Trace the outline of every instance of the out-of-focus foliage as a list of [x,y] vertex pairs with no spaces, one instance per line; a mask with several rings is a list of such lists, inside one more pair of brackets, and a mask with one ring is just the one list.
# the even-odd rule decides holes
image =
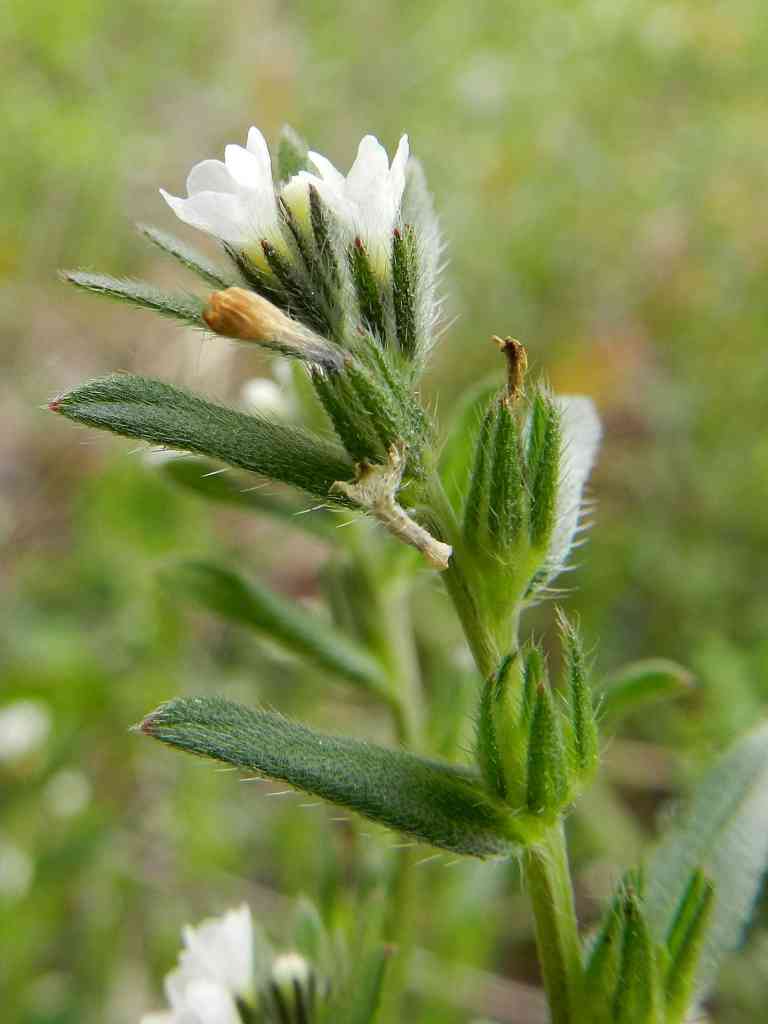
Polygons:
[[[458,316],[433,362],[445,426],[457,398],[496,367],[491,334],[519,336],[559,390],[593,395],[606,422],[606,444],[593,483],[596,524],[570,597],[605,675],[629,661],[654,655],[690,665],[699,684],[690,697],[629,717],[607,753],[607,775],[571,820],[582,917],[595,919],[617,871],[649,836],[678,786],[701,773],[712,753],[760,718],[768,689],[768,588],[760,570],[768,543],[768,400],[765,179],[768,21],[761,0],[686,2],[394,3],[239,4],[8,0],[0,12],[3,145],[0,232],[0,400],[1,668],[0,708],[19,700],[39,702],[51,725],[42,747],[0,763],[0,991],[13,1024],[126,1024],[159,1000],[158,981],[175,953],[179,926],[246,898],[279,935],[285,897],[304,888],[342,924],[388,863],[385,843],[291,797],[268,799],[263,789],[139,742],[126,728],[168,696],[216,692],[243,703],[271,702],[325,730],[389,741],[385,722],[360,695],[295,665],[250,634],[177,604],[156,582],[164,566],[185,558],[232,558],[282,593],[316,602],[326,543],[232,506],[216,511],[160,479],[124,445],[51,423],[39,409],[49,396],[92,375],[119,369],[171,378],[221,399],[236,397],[243,380],[270,367],[259,356],[134,310],[100,304],[60,285],[59,266],[143,276],[171,289],[189,283],[132,229],[133,220],[172,226],[156,186],[178,192],[187,168],[256,124],[273,134],[287,120],[343,167],[364,130],[391,145],[404,129],[427,170],[448,242],[448,317]],[[532,940],[522,898],[508,896],[515,865],[458,864],[424,863],[412,1019],[444,1024],[485,1016],[502,1021],[535,1019],[531,993],[511,982],[531,982]],[[455,735],[455,709],[472,706],[474,682],[457,652],[458,631],[440,594],[425,585],[417,608],[418,656],[449,696],[445,720],[432,723],[432,743],[449,754],[469,738]],[[765,930],[758,928],[743,958],[726,968],[713,1013],[724,1024],[755,1020],[768,995]],[[546,629],[552,614],[540,608],[528,624]]]

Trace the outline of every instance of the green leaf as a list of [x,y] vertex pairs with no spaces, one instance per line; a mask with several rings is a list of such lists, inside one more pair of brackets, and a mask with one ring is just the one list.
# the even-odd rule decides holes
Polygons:
[[393,953],[393,947],[384,945],[379,945],[355,958],[352,976],[346,987],[346,998],[341,1008],[333,1007],[333,1021],[339,1024],[370,1024],[375,1019],[380,1004],[386,972]]
[[224,289],[242,284],[241,280],[238,275],[229,273],[214,264],[204,255],[171,234],[146,224],[137,224],[137,228],[143,236],[160,249],[173,257],[188,269],[195,273],[209,284],[218,289]]
[[444,763],[426,760],[404,751],[385,748],[357,740],[318,733],[273,712],[252,710],[217,697],[172,700],[148,716],[139,727],[141,731],[171,746],[287,782],[291,786],[344,807],[389,828],[450,851],[482,857],[511,852],[516,838],[514,817],[486,794],[476,773]]
[[206,328],[202,316],[205,304],[202,300],[191,294],[166,292],[147,283],[128,279],[119,279],[107,275],[76,271],[63,271],[61,277],[74,285],[87,291],[154,311],[166,316],[183,321],[193,326]]
[[158,380],[125,374],[117,374],[88,382],[51,403],[50,408],[77,422],[172,448],[199,453],[327,498],[334,481],[353,479],[354,470],[346,455],[337,445],[301,429],[232,410]]
[[647,913],[654,938],[660,944],[672,933],[674,921],[692,874],[700,868],[713,883],[715,894],[710,927],[704,940],[697,975],[697,995],[703,996],[714,982],[719,964],[724,954],[738,948],[752,913],[768,860],[768,724],[764,724],[738,742],[718,759],[697,787],[687,810],[662,838],[647,867],[645,892]]
[[264,484],[253,486],[252,478],[229,471],[223,471],[219,464],[198,456],[180,456],[160,462],[157,471],[175,484],[208,500],[234,505],[251,511],[272,516],[293,527],[328,540],[336,538],[336,527],[331,515],[325,507],[307,510],[306,505],[261,491]]
[[254,629],[289,651],[306,659],[329,673],[377,694],[389,698],[391,694],[387,681],[379,665],[363,650],[325,621],[303,610],[296,603],[282,597],[256,581],[247,581],[229,569],[205,562],[187,562],[165,570],[161,575],[164,584],[180,596],[193,600],[227,619]]
[[491,379],[484,381],[470,390],[460,402],[459,407],[453,418],[440,455],[439,470],[447,496],[456,510],[460,510],[467,489],[478,436],[485,413],[492,399],[499,391],[498,375],[494,375]]
[[661,1024],[661,1011],[662,999],[652,939],[641,901],[631,884],[626,886],[624,894],[624,925],[621,962],[618,983],[615,996],[613,1020],[618,1024]]
[[612,724],[639,708],[658,701],[679,697],[689,693],[694,684],[692,674],[675,662],[663,659],[646,659],[629,664],[605,680],[601,686],[600,709],[601,717]]

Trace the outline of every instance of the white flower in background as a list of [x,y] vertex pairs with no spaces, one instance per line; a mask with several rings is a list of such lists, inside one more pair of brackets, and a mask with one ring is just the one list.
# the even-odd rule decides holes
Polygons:
[[310,151],[308,157],[318,171],[319,176],[303,171],[288,183],[283,194],[288,202],[298,194],[300,181],[315,185],[321,197],[352,239],[359,237],[365,245],[374,266],[379,272],[383,272],[388,262],[392,243],[392,234],[396,224],[405,185],[405,173],[409,155],[408,135],[402,135],[391,165],[385,149],[373,135],[366,135],[360,142],[356,158],[345,178],[325,156]]
[[272,379],[263,377],[254,377],[246,381],[241,392],[243,402],[250,411],[266,416],[274,416],[280,418],[287,418],[291,412],[291,404],[285,390]]
[[45,704],[39,701],[27,700],[18,700],[0,709],[0,762],[10,762],[21,758],[33,752],[45,742],[51,730],[51,716]]
[[180,953],[179,968],[168,977],[168,984],[175,987],[188,978],[206,978],[217,983],[237,997],[248,998],[253,994],[253,927],[250,909],[246,904],[219,917],[206,920],[196,927],[185,926],[182,935],[185,947]]
[[165,990],[171,1009],[144,1015],[140,1024],[247,1024],[257,1007],[265,1024],[284,1024],[295,1021],[306,1024],[315,1019],[316,1000],[327,993],[327,987],[320,986],[311,964],[297,952],[275,956],[262,930],[253,924],[249,908],[244,905],[217,918],[207,920],[195,927],[187,926],[182,931],[184,946],[180,954],[178,966],[165,978]]
[[55,774],[46,785],[44,791],[44,799],[51,814],[60,818],[72,817],[84,810],[91,798],[91,787],[90,783],[84,774],[78,771],[63,769]]
[[560,412],[561,424],[562,448],[555,508],[555,523],[548,550],[546,583],[552,581],[565,567],[579,527],[583,509],[583,491],[596,457],[602,433],[599,417],[592,401],[585,396],[558,396],[555,400]]
[[26,895],[32,883],[35,869],[34,862],[26,852],[14,844],[0,838],[0,900],[6,899],[10,901],[20,899]]
[[171,208],[182,221],[227,243],[236,249],[244,251],[257,266],[265,268],[267,264],[260,244],[264,239],[281,251],[285,250],[273,181],[270,156],[264,137],[256,127],[250,127],[246,147],[226,145],[225,160],[204,160],[193,167],[187,178],[187,198],[174,197],[161,188],[161,194]]

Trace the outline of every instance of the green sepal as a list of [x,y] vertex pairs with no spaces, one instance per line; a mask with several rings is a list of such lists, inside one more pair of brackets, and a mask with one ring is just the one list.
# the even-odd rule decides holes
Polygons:
[[308,169],[308,146],[301,136],[290,126],[285,123],[280,132],[277,148],[277,158],[276,162],[279,180],[286,181],[301,171]]
[[214,404],[201,397],[154,379],[126,374],[116,374],[88,382],[53,401],[49,408],[77,422],[176,449],[195,452],[327,498],[334,481],[353,479],[354,469],[342,449],[323,438],[297,427],[276,423],[257,415],[249,415]]
[[586,966],[584,990],[591,1010],[589,1018],[590,1024],[610,1024],[613,1020],[613,1007],[621,975],[623,942],[626,925],[626,911],[624,882],[619,887],[613,901],[604,916],[599,932],[589,953]]
[[476,760],[490,791],[518,811],[526,805],[528,758],[528,724],[524,711],[523,668],[520,652],[513,652],[502,659],[496,671],[486,682],[483,688],[477,720],[476,737]]
[[227,274],[226,271],[212,263],[207,257],[171,234],[146,224],[136,224],[138,231],[154,245],[177,260],[188,269],[195,273],[210,285],[217,289],[225,289],[232,286],[237,286],[242,283],[239,277],[233,274]]
[[252,478],[199,456],[180,455],[160,462],[155,471],[175,485],[208,500],[231,505],[278,519],[284,524],[330,541],[337,540],[336,524],[328,509],[322,507],[307,509],[306,503],[301,503],[263,491],[264,484],[254,486]]
[[588,780],[595,772],[599,759],[599,738],[592,694],[582,645],[577,626],[568,619],[562,609],[558,608],[557,615],[562,644],[568,730],[569,749],[572,771],[582,782]]
[[349,809],[391,829],[452,852],[483,857],[510,853],[519,837],[518,824],[507,810],[487,794],[478,775],[470,770],[422,758],[401,750],[389,749],[354,739],[321,734],[273,712],[249,709],[217,697],[173,700],[154,711],[137,728],[168,745],[286,782],[293,787]]
[[373,271],[365,245],[359,237],[348,249],[348,262],[357,298],[363,324],[383,343],[386,339],[385,316],[381,290]]
[[662,1010],[663,1002],[653,941],[643,910],[642,900],[631,881],[624,886],[623,898],[624,906],[624,926],[618,982],[614,999],[612,1020],[617,1024],[663,1024]]
[[206,304],[202,300],[191,294],[166,292],[146,282],[115,278],[109,275],[77,271],[62,271],[61,275],[63,279],[86,291],[150,310],[197,327],[206,328],[202,315]]
[[699,958],[714,905],[714,885],[698,870],[692,873],[689,883],[681,899],[667,937],[668,960],[665,983],[668,1024],[677,1024],[685,1019],[692,998]]
[[315,186],[310,183],[309,189],[310,219],[318,258],[332,286],[338,289],[341,283],[338,261],[329,223],[329,218],[324,204]]
[[299,605],[281,596],[255,580],[247,580],[227,568],[208,562],[184,562],[162,571],[160,579],[176,594],[186,599],[191,599],[227,619],[256,630],[288,651],[303,658],[329,673],[389,700],[391,692],[381,667],[368,653],[335,629],[327,622],[303,610]]
[[492,440],[488,518],[487,528],[490,542],[494,550],[504,560],[508,559],[516,545],[525,522],[524,502],[525,498],[525,486],[523,473],[521,444],[517,420],[508,400],[502,396],[498,401],[499,408]]
[[531,721],[528,746],[527,805],[529,812],[540,815],[547,820],[554,820],[568,800],[569,784],[566,753],[562,738],[559,715],[549,685],[543,681],[538,683]]
[[473,461],[476,453],[477,438],[484,415],[492,399],[499,391],[497,376],[494,374],[492,383],[487,380],[471,389],[460,400],[451,422],[440,455],[439,470],[445,492],[457,513],[462,509],[465,495],[468,490]]
[[327,311],[317,292],[289,259],[284,256],[268,240],[262,240],[261,247],[270,269],[282,288],[276,290],[277,295],[276,304],[289,315],[302,322],[322,335],[328,334],[332,328]]
[[529,530],[532,545],[540,551],[546,548],[555,523],[556,507],[561,449],[561,435],[559,411],[550,395],[541,388],[534,395],[531,405],[527,451],[527,477],[529,493]]
[[681,697],[690,693],[694,685],[694,679],[691,673],[681,665],[667,659],[646,659],[626,665],[601,683],[599,707],[601,719],[613,725],[636,710],[656,702]]
[[401,352],[411,360],[420,348],[417,333],[417,320],[415,304],[415,290],[419,272],[417,249],[412,226],[406,225],[401,229],[396,228],[393,233],[392,260],[393,303],[397,338]]
[[499,411],[499,400],[494,399],[485,413],[477,437],[469,484],[469,488],[465,502],[463,530],[466,541],[474,547],[481,545],[485,534],[485,527],[487,523],[492,462],[491,455],[492,440],[495,435]]

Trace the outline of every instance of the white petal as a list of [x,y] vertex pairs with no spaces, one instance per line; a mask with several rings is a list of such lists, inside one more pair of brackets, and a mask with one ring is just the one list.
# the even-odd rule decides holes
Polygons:
[[143,1015],[139,1024],[177,1024],[178,1019],[173,1011],[163,1011]]
[[262,177],[266,180],[272,181],[271,160],[267,144],[263,135],[254,125],[249,130],[247,140],[247,149],[257,160],[261,169]]
[[187,199],[171,196],[161,188],[161,195],[181,220],[191,226],[220,238],[234,246],[241,247],[254,241],[254,235],[249,229],[249,222],[239,197],[227,193],[211,192],[201,192]]
[[208,920],[195,927],[186,926],[182,933],[186,948],[180,954],[180,974],[185,977],[195,976],[204,977],[217,982],[233,993],[239,995],[249,995],[253,984],[253,931],[249,907],[244,905],[239,908],[228,912],[223,917]]
[[389,170],[389,163],[386,150],[373,135],[366,135],[360,142],[356,158],[347,175],[347,189],[356,196],[360,196],[377,182],[385,180]]
[[408,136],[404,134],[401,138],[394,158],[393,158],[390,170],[390,186],[392,194],[396,207],[399,207],[403,194],[405,183],[405,171],[409,156],[409,143]]
[[601,436],[601,427],[599,417],[591,400],[583,396],[559,396],[556,400],[561,412],[562,450],[558,489],[556,500],[556,521],[548,552],[548,582],[564,567],[578,526],[581,512],[583,490],[595,460]]
[[220,985],[207,979],[193,979],[181,989],[173,988],[169,989],[169,998],[172,1002],[174,1013],[173,1024],[241,1024],[241,1019],[232,995]]
[[225,161],[226,167],[237,185],[245,189],[260,190],[273,188],[272,181],[266,179],[263,167],[258,158],[246,149],[238,145],[230,144],[225,147]]
[[327,158],[316,152],[309,151],[307,155],[309,160],[313,163],[319,172],[322,179],[328,184],[332,186],[339,191],[343,191],[345,183],[344,177]]
[[237,185],[223,162],[216,160],[205,160],[195,165],[191,170],[187,178],[187,191],[189,197],[203,191],[236,193]]

